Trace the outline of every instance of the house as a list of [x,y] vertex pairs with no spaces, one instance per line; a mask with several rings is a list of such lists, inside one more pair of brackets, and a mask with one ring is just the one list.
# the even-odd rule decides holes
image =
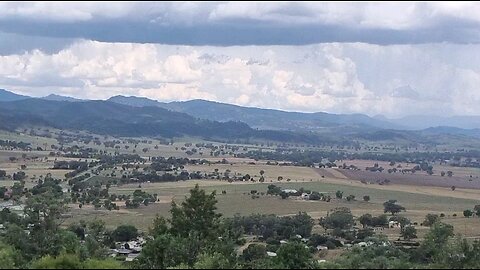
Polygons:
[[294,194],[298,193],[298,191],[294,189],[283,189],[282,192],[289,194]]
[[305,200],[309,200],[310,196],[310,194],[306,193],[302,193],[301,198],[301,199]]
[[287,241],[285,240],[280,240],[280,244],[287,244]]

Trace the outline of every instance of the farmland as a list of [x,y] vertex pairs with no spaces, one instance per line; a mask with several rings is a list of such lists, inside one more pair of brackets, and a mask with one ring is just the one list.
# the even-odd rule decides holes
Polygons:
[[[76,134],[58,130],[27,130],[20,134],[2,133],[0,138],[4,140],[20,139],[29,145],[28,150],[4,146],[0,151],[0,168],[6,175],[0,182],[0,187],[33,189],[55,179],[63,191],[66,202],[67,210],[60,219],[62,228],[67,229],[85,222],[92,224],[101,220],[111,231],[121,224],[134,226],[143,232],[147,232],[157,216],[170,218],[172,203],[182,204],[196,185],[208,193],[215,191],[218,211],[224,218],[245,217],[258,214],[293,217],[299,213],[307,213],[314,220],[313,233],[323,235],[326,231],[320,221],[338,209],[349,209],[355,220],[355,228],[360,227],[359,219],[365,215],[382,216],[385,212],[384,202],[393,200],[407,210],[399,214],[414,224],[420,241],[431,229],[422,224],[428,214],[440,216],[442,222],[453,225],[454,232],[470,240],[480,238],[480,218],[464,218],[464,211],[480,204],[480,172],[478,168],[453,166],[443,161],[428,161],[428,166],[420,162],[390,162],[382,160],[349,159],[332,160],[331,155],[317,162],[309,163],[275,159],[271,160],[254,158],[257,152],[278,154],[279,145],[268,144],[234,145],[189,138],[173,140],[142,138],[121,138],[84,133]],[[301,194],[283,197],[278,194],[267,194],[272,186],[280,190],[299,190],[308,194],[321,194],[321,200],[304,199]],[[376,232],[393,241],[401,238],[402,228],[384,226]],[[315,254],[321,258],[334,259],[346,250],[333,250],[323,255]],[[290,146],[291,151],[318,151],[314,148]],[[22,197],[14,198],[14,204],[22,205],[29,199]],[[25,178],[15,179],[14,174],[25,173]]]

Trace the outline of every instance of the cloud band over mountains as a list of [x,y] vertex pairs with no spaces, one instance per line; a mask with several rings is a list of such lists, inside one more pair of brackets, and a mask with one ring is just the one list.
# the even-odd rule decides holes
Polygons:
[[132,2],[114,3],[29,3],[1,2],[0,7],[0,87],[36,96],[54,93],[84,98],[106,98],[115,94],[138,95],[165,101],[200,98],[243,105],[290,110],[378,114],[397,116],[408,114],[459,114],[480,115],[480,91],[480,43],[480,5],[476,3],[433,2],[423,3],[339,3],[282,2],[278,3],[184,2],[168,3]]

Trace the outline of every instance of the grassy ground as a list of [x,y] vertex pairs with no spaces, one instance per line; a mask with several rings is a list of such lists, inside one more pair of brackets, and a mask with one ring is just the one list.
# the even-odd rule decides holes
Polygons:
[[[150,193],[158,193],[162,202],[153,204],[147,207],[143,206],[138,209],[115,211],[110,212],[102,210],[97,211],[92,209],[76,209],[72,210],[73,217],[67,223],[78,221],[81,219],[90,220],[97,218],[103,219],[109,226],[115,226],[121,223],[132,224],[145,230],[150,225],[155,215],[168,216],[169,214],[171,200],[181,202],[191,188],[197,183],[208,192],[217,191],[218,206],[219,212],[228,217],[238,214],[244,215],[255,214],[267,214],[288,215],[295,214],[301,211],[309,213],[315,219],[326,215],[328,211],[336,207],[349,207],[356,217],[366,213],[371,213],[377,215],[383,214],[383,202],[390,199],[396,199],[402,205],[407,208],[407,212],[402,213],[414,222],[421,223],[427,213],[444,213],[446,217],[445,221],[454,225],[458,233],[465,234],[470,237],[480,237],[480,219],[476,218],[468,219],[461,217],[464,209],[471,208],[480,202],[474,200],[430,195],[421,195],[407,192],[388,190],[373,190],[367,187],[357,187],[316,181],[312,182],[284,183],[276,184],[284,188],[304,188],[334,195],[337,190],[342,190],[345,195],[355,195],[359,201],[349,202],[342,200],[334,200],[330,203],[315,201],[304,201],[291,198],[284,200],[278,197],[266,196],[261,196],[257,199],[252,199],[248,193],[253,190],[260,192],[265,192],[269,183],[258,184],[240,183],[227,184],[219,181],[187,181],[189,182],[143,184],[142,189]],[[136,184],[112,189],[112,192],[120,194],[129,194],[139,187]],[[372,199],[368,203],[360,200],[365,195],[369,195]],[[394,230],[387,233],[393,237],[398,237],[399,231]],[[419,228],[419,233],[427,232],[427,228]],[[227,191],[227,195],[221,195],[222,190]],[[458,218],[453,218],[452,214],[457,214]]]
[[[65,225],[82,220],[103,219],[111,228],[120,224],[132,224],[144,230],[150,226],[155,215],[168,216],[172,200],[180,203],[196,183],[209,192],[217,190],[218,210],[225,216],[230,217],[236,214],[246,215],[258,213],[263,214],[292,215],[301,211],[306,212],[315,218],[325,216],[328,211],[336,207],[349,207],[356,216],[368,213],[378,215],[383,213],[383,203],[388,200],[395,199],[408,210],[404,214],[415,222],[421,223],[427,213],[446,214],[444,221],[454,225],[457,233],[462,233],[469,237],[480,237],[480,218],[466,219],[462,217],[463,210],[473,208],[475,204],[480,204],[480,190],[458,189],[454,192],[445,188],[398,185],[367,185],[349,179],[339,171],[335,170],[318,171],[310,168],[271,166],[262,161],[258,162],[254,165],[249,164],[252,160],[235,159],[227,155],[214,158],[209,156],[210,150],[205,148],[203,157],[197,154],[190,158],[206,158],[216,162],[224,158],[236,164],[217,164],[185,167],[189,171],[199,171],[208,174],[217,171],[222,175],[229,169],[230,176],[250,174],[254,179],[260,178],[260,171],[264,171],[265,183],[228,183],[224,181],[208,180],[171,183],[162,183],[142,184],[142,189],[150,193],[158,193],[160,201],[147,207],[142,206],[138,209],[126,209],[122,207],[120,211],[95,210],[90,206],[85,206],[79,210],[77,205],[71,205],[71,217],[64,221]],[[27,187],[34,185],[36,180],[32,179],[50,173],[63,180],[66,170],[51,170],[54,160],[30,161],[21,159],[15,162],[9,162],[8,158],[12,156],[20,158],[25,152],[29,158],[34,156],[45,157],[49,154],[48,146],[46,151],[36,151],[28,152],[0,150],[0,169],[6,170],[8,174],[19,171],[21,165],[27,165],[26,172],[28,176]],[[333,197],[337,190],[344,191],[344,196],[355,195],[358,201],[334,200],[330,203],[289,199],[283,200],[279,197],[261,196],[257,199],[251,199],[250,191],[266,192],[268,184],[275,184],[285,188],[302,188],[329,194]],[[140,142],[135,152],[145,157],[158,156],[188,157],[181,148],[185,141],[176,141],[174,145],[161,145],[157,140],[152,140],[152,144]],[[55,139],[11,133],[0,133],[0,139],[5,139],[28,142],[40,147],[57,143]],[[433,171],[452,170],[456,175],[478,177],[480,173],[479,169],[459,168],[436,166]],[[129,194],[138,189],[138,185],[128,185],[119,187],[112,187],[109,193]],[[119,151],[109,147],[107,152],[133,153],[134,144],[122,144]],[[355,164],[361,168],[374,165],[375,161],[348,161],[347,164]],[[398,237],[398,228],[383,232],[393,238]],[[103,145],[99,146],[90,143],[88,147],[106,150]],[[418,227],[419,235],[423,235],[429,228]],[[2,180],[0,185],[11,186],[14,182]],[[369,195],[371,199],[369,203],[361,201],[364,195]],[[115,139],[101,136],[103,141]],[[279,176],[283,176],[282,184],[277,181]],[[262,147],[249,146],[249,149],[258,149]],[[380,163],[382,167],[389,168],[388,164]],[[142,148],[150,148],[144,154]],[[68,145],[82,144],[74,142]],[[221,195],[222,191],[226,191],[226,195]],[[287,184],[286,179],[292,179]],[[459,216],[454,219],[453,214]],[[158,149],[153,148],[158,144]]]

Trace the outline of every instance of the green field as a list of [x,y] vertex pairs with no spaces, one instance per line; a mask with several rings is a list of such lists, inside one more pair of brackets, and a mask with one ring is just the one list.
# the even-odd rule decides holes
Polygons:
[[[463,224],[462,222],[468,222],[470,231],[466,233],[470,236],[480,236],[480,219],[471,219],[467,220],[462,217],[463,210],[471,208],[480,202],[474,200],[433,196],[386,190],[376,190],[365,187],[357,187],[318,182],[281,183],[276,185],[286,188],[303,188],[330,194],[334,197],[334,193],[338,190],[344,191],[344,196],[355,195],[358,201],[350,202],[343,200],[333,200],[329,203],[318,201],[304,201],[291,198],[283,200],[279,197],[264,195],[257,199],[251,199],[250,191],[266,192],[268,183],[258,184],[240,183],[228,184],[224,182],[199,181],[158,184],[142,184],[142,190],[159,195],[161,202],[146,206],[142,206],[138,209],[125,209],[110,212],[105,210],[81,209],[72,209],[73,218],[67,220],[67,224],[81,219],[90,220],[97,218],[103,219],[109,226],[115,226],[120,223],[126,223],[135,225],[145,230],[151,223],[155,215],[168,216],[172,199],[177,202],[181,202],[195,183],[200,183],[200,187],[209,192],[216,190],[217,194],[219,212],[226,216],[230,217],[236,214],[246,215],[253,214],[271,214],[286,215],[295,214],[301,211],[306,212],[316,218],[325,216],[328,211],[336,207],[349,207],[356,216],[366,213],[383,214],[383,202],[391,199],[395,199],[408,210],[404,214],[415,222],[421,223],[427,213],[444,213],[447,217],[447,222]],[[119,187],[112,187],[111,193],[124,194],[131,194],[138,186],[131,185]],[[368,195],[372,198],[369,203],[361,201],[364,195]],[[458,227],[459,232],[463,232],[463,226]],[[451,217],[455,212],[459,216],[456,218]],[[222,195],[221,191],[226,191],[227,195]]]

